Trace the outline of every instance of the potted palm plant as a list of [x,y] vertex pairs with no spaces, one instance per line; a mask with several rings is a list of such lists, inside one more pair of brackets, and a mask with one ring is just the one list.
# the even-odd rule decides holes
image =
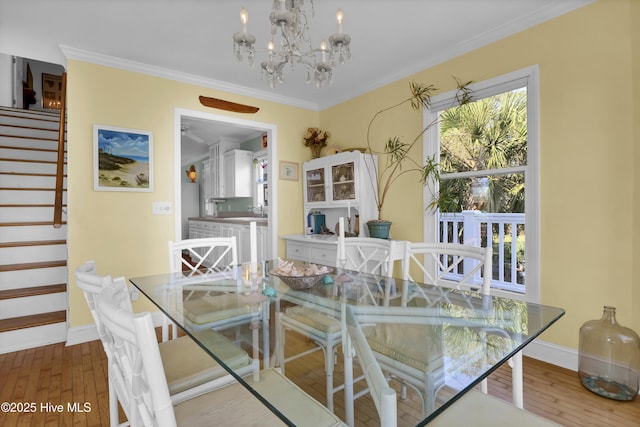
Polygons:
[[[398,136],[389,137],[382,148],[375,147],[372,141],[372,127],[375,121],[385,113],[400,107],[408,103],[414,111],[418,111],[422,108],[429,108],[431,104],[431,96],[437,90],[434,85],[428,85],[411,81],[410,86],[411,95],[400,102],[379,111],[372,117],[367,129],[367,153],[371,156],[375,155],[385,160],[378,170],[367,170],[372,186],[378,190],[373,192],[379,218],[366,222],[371,237],[388,238],[391,222],[383,219],[383,208],[389,192],[398,178],[406,174],[416,174],[422,185],[434,184],[440,180],[438,163],[435,156],[427,158],[424,164],[420,164],[412,156],[412,152],[417,143],[422,140],[423,136],[438,120],[426,124],[413,139],[407,142]],[[471,101],[471,91],[468,86],[472,82],[462,83],[456,78],[457,88],[456,102],[461,105]],[[435,207],[444,202],[436,197],[431,203],[430,207]]]

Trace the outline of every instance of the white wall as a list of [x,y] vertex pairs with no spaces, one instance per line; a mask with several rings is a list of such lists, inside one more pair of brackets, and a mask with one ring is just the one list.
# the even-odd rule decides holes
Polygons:
[[0,54],[0,106],[13,106],[13,93],[12,89],[14,80],[13,75],[13,70],[12,55]]

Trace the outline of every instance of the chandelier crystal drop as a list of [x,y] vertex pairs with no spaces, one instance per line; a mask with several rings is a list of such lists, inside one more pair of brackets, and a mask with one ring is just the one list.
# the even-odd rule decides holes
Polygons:
[[[307,70],[307,83],[313,82],[319,87],[332,83],[334,68],[350,59],[351,55],[349,47],[351,39],[349,35],[344,33],[342,27],[344,15],[341,9],[336,12],[337,31],[326,40],[321,41],[319,48],[313,48],[311,41],[307,33],[309,29],[307,16],[305,12],[303,0],[274,0],[271,12],[269,16],[271,27],[271,38],[266,49],[255,49],[256,37],[247,32],[248,20],[248,12],[243,6],[239,16],[242,24],[242,31],[233,34],[235,58],[240,62],[245,62],[251,67],[255,66],[255,53],[266,53],[266,59],[260,63],[263,78],[272,89],[278,84],[284,83],[283,70],[288,63],[293,71],[298,64]],[[313,0],[311,3],[313,17]]]

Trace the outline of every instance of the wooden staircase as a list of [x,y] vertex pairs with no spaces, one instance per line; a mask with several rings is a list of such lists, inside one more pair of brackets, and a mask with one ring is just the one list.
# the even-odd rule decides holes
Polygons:
[[[0,354],[53,343],[66,341],[67,329],[67,276],[66,214],[60,228],[53,228],[53,212],[59,118],[58,114],[39,111],[32,111],[0,107]],[[66,212],[66,190],[63,197],[63,205]],[[66,188],[66,164],[64,186]]]

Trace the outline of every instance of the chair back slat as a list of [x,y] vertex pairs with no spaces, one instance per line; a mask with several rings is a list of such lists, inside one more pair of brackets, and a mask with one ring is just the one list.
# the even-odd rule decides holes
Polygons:
[[[170,241],[169,246],[170,271],[173,273],[183,271],[189,275],[207,274],[224,271],[230,271],[238,264],[237,243],[235,237],[212,237],[210,238],[188,239],[174,242]],[[188,254],[188,258],[184,257]]]
[[[120,307],[131,312],[133,311],[129,295],[128,287],[124,278],[121,277],[114,279],[110,276],[99,276],[96,271],[95,262],[90,260],[78,267],[75,272],[76,286],[82,290],[95,323],[100,338],[104,345],[104,330],[97,312],[97,298],[105,287],[112,287],[114,290],[114,298]],[[105,352],[110,356],[110,349],[105,346]]]
[[167,427],[176,425],[175,417],[152,320],[150,313],[135,314],[119,306],[114,289],[107,287],[98,296],[97,312],[105,331],[113,355],[109,359],[109,377],[115,387],[117,396],[131,426],[152,426]]
[[[375,284],[375,291],[380,295],[384,295],[384,304],[388,305],[390,296],[395,292],[395,282],[393,276],[395,262],[403,260],[404,252],[401,248],[405,241],[398,241],[364,237],[353,237],[345,238],[344,229],[340,228],[338,234],[338,245],[336,265],[341,268],[362,273],[373,274],[389,278]],[[365,295],[376,305],[376,300],[369,288],[364,287]]]
[[[401,260],[404,254],[400,249],[400,242],[396,241],[376,238],[362,237],[353,237],[345,238],[344,229],[340,228],[338,232],[338,245],[336,265],[344,269],[388,277],[392,277],[395,261]],[[343,224],[343,220],[338,223]]]
[[[405,254],[403,262],[402,272],[405,288],[412,282],[423,283],[442,288],[450,288],[478,292],[484,295],[490,295],[492,272],[492,248],[486,248],[454,243],[421,243],[407,242],[405,246]],[[404,305],[415,296],[420,293],[429,303],[434,303],[433,297],[430,297],[423,292],[419,285],[412,288],[413,294],[408,289],[404,290],[402,304]],[[441,296],[446,299],[444,291]]]
[[387,380],[382,372],[381,368],[377,361],[373,352],[367,342],[366,337],[357,319],[352,306],[345,305],[346,312],[345,315],[348,341],[354,349],[359,363],[366,379],[370,394],[373,400],[380,417],[380,427],[395,427],[397,424],[397,407],[396,394],[395,390],[389,387]]

